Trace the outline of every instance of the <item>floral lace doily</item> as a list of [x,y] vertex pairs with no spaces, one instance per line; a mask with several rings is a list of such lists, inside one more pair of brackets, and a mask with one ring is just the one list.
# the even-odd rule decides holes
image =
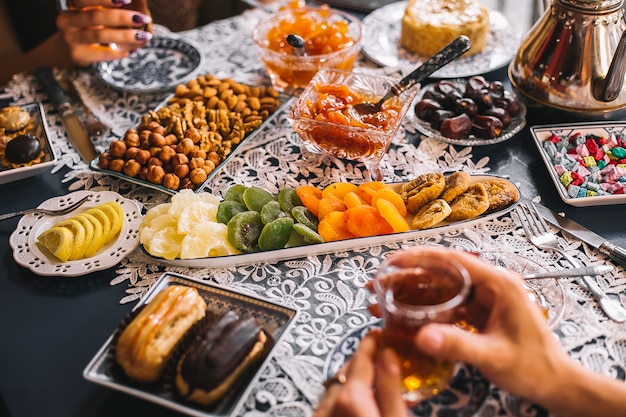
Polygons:
[[[121,303],[136,302],[166,270],[202,279],[301,310],[300,321],[273,352],[272,361],[262,371],[261,379],[238,412],[240,416],[310,416],[322,392],[323,368],[327,354],[343,335],[372,320],[366,308],[371,299],[364,286],[387,252],[416,245],[448,246],[473,251],[495,251],[520,253],[551,268],[561,267],[559,258],[537,249],[527,241],[513,213],[466,228],[397,243],[341,252],[331,255],[312,255],[306,258],[218,269],[186,269],[158,263],[137,249],[118,265],[112,285],[127,285],[126,294]],[[360,181],[370,179],[363,164],[300,152],[300,139],[291,129],[285,114],[279,114],[262,133],[244,144],[206,189],[219,196],[233,183],[262,186],[272,192],[306,183],[322,186],[335,181]],[[562,322],[554,332],[571,356],[589,368],[619,379],[625,379],[626,330],[622,325],[609,321],[587,291],[575,281],[563,281],[568,301]],[[32,76],[17,75],[5,90],[19,103],[44,101],[52,139],[60,159],[53,172],[69,167],[64,179],[70,190],[111,190],[142,203],[147,207],[167,201],[168,195],[91,171],[69,144],[59,116]],[[172,36],[183,36],[200,46],[208,64],[206,72],[250,83],[268,83],[265,71],[257,57],[249,34],[260,12],[247,12],[242,15]],[[381,164],[386,182],[402,181],[425,172],[463,170],[475,174],[489,172],[488,158],[472,161],[472,147],[458,148],[420,136],[407,124],[407,133],[397,138]],[[104,122],[115,128],[95,140],[96,148],[102,152],[117,132],[136,125],[141,115],[164,100],[167,94],[137,95],[122,93],[104,86],[89,69],[56,73],[74,78],[85,101]],[[492,386],[486,401],[477,412],[476,416],[546,416],[547,411]],[[607,259],[583,243],[558,234],[562,247],[587,265],[608,263]],[[616,267],[614,272],[601,278],[600,285],[624,305],[626,284],[622,267]],[[363,60],[358,63],[359,70],[379,72]]]

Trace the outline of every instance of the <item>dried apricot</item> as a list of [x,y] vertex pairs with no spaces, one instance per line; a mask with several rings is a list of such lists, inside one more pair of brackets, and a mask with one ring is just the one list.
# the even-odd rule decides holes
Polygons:
[[356,192],[359,197],[364,200],[367,204],[371,204],[372,198],[375,192],[387,186],[381,181],[371,181],[358,185]]
[[318,208],[318,212],[317,216],[320,221],[329,213],[335,211],[346,211],[346,206],[343,201],[334,197],[330,196],[331,197],[323,197],[319,202]]
[[382,188],[377,191],[373,194],[371,205],[377,207],[376,201],[381,198],[387,200],[395,206],[402,217],[406,217],[407,213],[406,205],[402,196],[392,189],[390,188]]
[[344,216],[345,222],[349,231],[356,236],[360,237],[373,236],[393,233],[393,229],[389,223],[381,216],[377,209],[369,205],[359,205],[349,209],[344,212]]
[[348,209],[357,205],[365,204],[369,204],[370,203],[366,203],[361,197],[360,198],[356,192],[348,192],[344,197],[344,203],[346,207]]
[[410,228],[406,220],[406,216],[401,215],[396,206],[391,202],[386,199],[380,198],[376,201],[376,207],[379,213],[392,227],[394,232],[396,233],[408,231]]
[[314,186],[310,185],[305,185],[303,186],[299,186],[296,190],[297,195],[301,200],[303,205],[307,208],[318,218],[318,214],[319,202],[322,197],[322,191]]
[[349,239],[356,237],[347,229],[347,226],[344,220],[344,212],[337,211],[329,213],[320,222],[318,226],[318,233],[326,243],[327,242]]
[[334,197],[340,200],[343,200],[345,195],[349,192],[353,192],[357,190],[358,186],[356,184],[341,182],[335,182],[325,187],[322,191],[322,198]]

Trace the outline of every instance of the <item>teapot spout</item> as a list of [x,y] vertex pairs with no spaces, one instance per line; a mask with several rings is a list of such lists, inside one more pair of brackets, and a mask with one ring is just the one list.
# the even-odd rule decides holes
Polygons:
[[623,32],[615,52],[610,66],[605,78],[600,78],[593,81],[593,94],[596,100],[606,102],[610,102],[618,98],[622,90],[626,69],[626,31]]

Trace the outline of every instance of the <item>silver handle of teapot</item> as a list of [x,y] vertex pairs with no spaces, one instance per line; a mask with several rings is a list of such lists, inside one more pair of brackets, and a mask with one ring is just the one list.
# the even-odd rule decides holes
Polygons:
[[622,91],[626,69],[626,31],[623,32],[618,45],[616,49],[610,66],[605,78],[594,80],[593,91],[593,95],[597,100],[605,102],[610,102],[618,98]]

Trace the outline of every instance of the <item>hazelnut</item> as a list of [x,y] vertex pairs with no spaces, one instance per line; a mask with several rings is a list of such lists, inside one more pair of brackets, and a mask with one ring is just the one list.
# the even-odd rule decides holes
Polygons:
[[152,157],[151,152],[147,150],[139,150],[136,154],[134,159],[141,164],[146,164],[148,160]]
[[194,143],[191,138],[185,138],[180,141],[176,148],[177,153],[185,154],[186,155],[191,153],[194,149],[195,148]]
[[190,170],[194,170],[194,169],[203,167],[204,165],[205,160],[203,158],[195,157],[197,158],[192,158],[189,162],[189,166]]
[[165,175],[165,171],[164,170],[161,166],[155,165],[151,165],[148,167],[147,180],[150,182],[156,184],[161,184],[163,180]]
[[162,147],[166,145],[166,141],[164,136],[163,135],[158,133],[152,132],[149,136],[149,142],[151,146],[156,147]]
[[140,140],[139,135],[136,130],[133,129],[126,132],[124,139],[125,142],[128,147],[138,147],[140,144]]
[[184,178],[188,176],[190,170],[188,165],[186,164],[180,164],[175,166],[174,167],[174,172],[180,179]]
[[131,177],[135,177],[138,176],[141,166],[138,162],[133,159],[129,159],[131,160],[126,161],[123,166],[123,170],[122,170],[124,174]]
[[221,161],[221,159],[217,152],[213,151],[207,155],[207,160],[209,160],[213,162],[216,167]]
[[187,138],[191,139],[194,144],[196,144],[201,140],[201,136],[199,131],[195,128],[190,128],[185,131],[184,136],[186,138]]
[[206,179],[207,178],[207,174],[203,168],[194,168],[189,174],[189,178],[193,184],[198,185],[202,184]]
[[172,134],[167,134],[169,135],[165,136],[166,144],[172,146],[172,145],[176,145],[178,143],[178,139],[176,135]]
[[207,152],[201,149],[197,148],[191,152],[189,156],[193,158],[199,158],[203,159],[203,160],[207,158]]
[[148,167],[144,166],[142,166],[139,172],[139,178],[144,181],[148,180],[147,179],[148,173]]
[[151,131],[146,129],[147,130],[141,130],[139,134],[140,141],[140,145],[145,146],[146,143],[149,143],[150,134],[151,136],[152,132]]
[[207,174],[210,174],[215,168],[215,164],[210,160],[206,160],[205,162],[204,169]]
[[162,147],[160,152],[158,156],[160,160],[166,163],[170,162],[172,158],[176,155],[176,151],[171,147],[167,145],[163,147]]
[[108,152],[104,152],[99,155],[98,162],[98,166],[103,169],[108,169],[111,158]]
[[164,163],[157,157],[153,156],[147,161],[147,165],[150,166],[152,165],[163,166]]
[[112,158],[123,158],[125,153],[127,149],[127,147],[124,141],[118,140],[114,140],[109,146],[109,154],[110,154]]
[[181,153],[176,153],[171,159],[172,166],[176,167],[178,165],[186,165],[190,162],[188,158],[185,154]]
[[124,160],[120,158],[116,158],[118,159],[112,159],[109,164],[109,169],[115,172],[121,172],[124,166]]
[[124,154],[124,159],[128,160],[131,159],[135,159],[136,154],[140,151],[140,149],[136,147],[129,147],[131,148],[127,148],[126,152]]
[[177,190],[180,186],[180,178],[173,173],[168,173],[164,175],[162,183],[165,187],[173,190]]

